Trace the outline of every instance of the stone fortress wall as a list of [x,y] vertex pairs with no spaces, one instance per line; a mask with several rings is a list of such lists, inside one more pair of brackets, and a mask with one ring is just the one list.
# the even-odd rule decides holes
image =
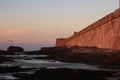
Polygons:
[[119,49],[120,51],[120,9],[118,9],[116,10],[108,15],[107,15],[101,19],[94,23],[90,25],[84,29],[68,38],[58,38],[56,41],[56,47],[66,46],[67,47],[71,47],[76,45],[81,46],[95,46],[101,48]]

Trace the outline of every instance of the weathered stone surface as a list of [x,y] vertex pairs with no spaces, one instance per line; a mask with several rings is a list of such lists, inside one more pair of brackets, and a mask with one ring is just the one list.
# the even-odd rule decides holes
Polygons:
[[77,33],[72,36],[68,38],[57,39],[56,42],[56,46],[58,47],[62,46],[71,47],[76,45],[81,46],[95,46],[101,48],[117,49],[120,50],[120,9],[117,9],[115,12],[111,13],[110,14],[106,16],[94,23],[90,25],[86,28]]
[[8,47],[7,51],[10,52],[23,52],[25,50],[21,47],[13,46],[9,46],[11,47]]

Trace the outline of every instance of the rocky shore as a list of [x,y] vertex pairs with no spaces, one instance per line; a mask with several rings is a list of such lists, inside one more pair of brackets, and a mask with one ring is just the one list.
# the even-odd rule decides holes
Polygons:
[[120,51],[118,50],[107,49],[94,47],[86,47],[74,46],[70,48],[62,47],[56,47],[46,48],[42,48],[40,51],[40,53],[45,54],[51,55],[52,58],[65,62],[71,62],[84,63],[93,64],[102,65],[106,65],[111,66],[109,65],[116,66],[120,66]]
[[[75,46],[70,48],[62,47],[55,47],[43,48],[40,50],[36,51],[32,51],[16,52],[6,51],[0,50],[0,80],[120,80],[120,51],[118,50],[106,49],[94,47],[85,47]],[[70,63],[74,65],[74,63],[78,64],[83,63],[93,65],[95,65],[102,69],[98,70],[82,69],[80,69],[66,68],[65,65],[68,65],[65,63],[68,63],[70,67]],[[5,79],[1,78],[1,75],[7,75],[5,74],[9,74],[16,78],[12,79]],[[54,64],[55,65],[54,67],[53,68],[49,68],[49,64],[50,66]],[[41,65],[44,66],[44,65],[48,66],[48,67],[40,67]],[[58,67],[61,66],[63,65],[62,69]],[[60,64],[61,61],[64,64]],[[27,66],[25,69],[24,65]],[[29,67],[32,65],[34,67]],[[47,61],[49,62],[46,63],[46,60]],[[56,62],[57,60],[58,62],[58,63]],[[54,68],[55,66],[57,68]],[[32,62],[33,60],[33,64]],[[40,61],[44,61],[42,62]],[[42,56],[44,57],[41,57]],[[36,61],[38,62],[35,62]],[[45,64],[44,62],[45,61]],[[6,63],[7,62],[9,63]],[[5,63],[7,64],[4,64]],[[37,66],[39,67],[36,67]]]

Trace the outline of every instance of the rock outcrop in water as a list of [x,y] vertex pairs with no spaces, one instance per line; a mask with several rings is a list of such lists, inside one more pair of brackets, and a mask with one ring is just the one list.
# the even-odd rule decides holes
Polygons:
[[25,50],[21,47],[15,46],[9,46],[7,49],[8,52],[23,52]]

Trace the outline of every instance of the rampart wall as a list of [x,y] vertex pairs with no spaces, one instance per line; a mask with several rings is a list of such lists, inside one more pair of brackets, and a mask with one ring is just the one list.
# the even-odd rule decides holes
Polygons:
[[81,46],[95,46],[101,48],[119,49],[120,51],[120,9],[117,9],[117,10],[113,12],[94,23],[90,25],[84,29],[68,38],[57,39],[56,42],[56,46],[58,47],[62,46],[71,47],[76,45]]

